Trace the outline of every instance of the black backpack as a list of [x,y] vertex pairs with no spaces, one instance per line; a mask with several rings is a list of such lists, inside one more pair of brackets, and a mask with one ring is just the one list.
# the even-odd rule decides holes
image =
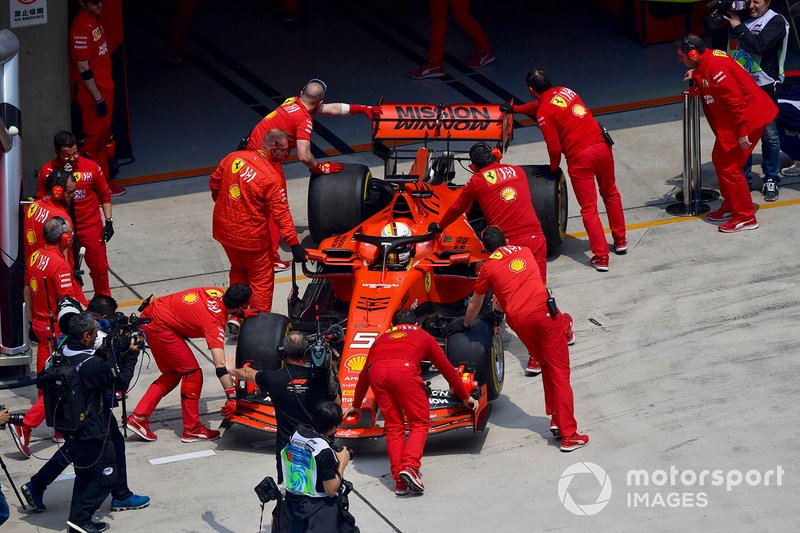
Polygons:
[[[88,412],[85,405],[79,373],[80,366],[93,355],[77,356],[67,358],[57,351],[51,357],[51,364],[39,373],[37,377],[37,387],[42,390],[45,410],[46,425],[64,433],[72,433],[80,429],[87,419]],[[76,359],[73,363],[70,359]]]

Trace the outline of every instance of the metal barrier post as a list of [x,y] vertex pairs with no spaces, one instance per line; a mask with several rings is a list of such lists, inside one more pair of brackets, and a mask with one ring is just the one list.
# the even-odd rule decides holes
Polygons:
[[23,287],[24,283],[24,254],[22,250],[19,207],[22,185],[22,166],[21,139],[18,135],[21,127],[19,76],[19,39],[10,31],[4,28],[0,33],[0,262],[0,366],[30,365],[31,357],[24,327]]
[[709,211],[710,207],[703,202],[701,183],[700,143],[699,110],[700,105],[697,96],[692,96],[690,90],[685,90],[682,95],[683,117],[683,189],[675,195],[679,202],[670,204],[665,208],[667,212],[676,216],[695,216],[703,214]]

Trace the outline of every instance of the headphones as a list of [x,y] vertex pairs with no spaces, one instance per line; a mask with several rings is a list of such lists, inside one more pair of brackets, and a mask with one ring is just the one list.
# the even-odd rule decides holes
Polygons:
[[323,98],[327,90],[327,86],[325,82],[320,79],[316,78],[311,78],[313,79],[309,79],[303,87],[301,91],[304,94],[306,90],[308,85],[312,83],[317,83],[321,85],[323,89]]
[[58,216],[51,217],[61,224],[62,233],[60,234],[58,243],[63,247],[67,248],[71,246],[73,239],[73,234],[68,225],[66,220],[62,217]]
[[680,44],[682,51],[686,54],[690,61],[695,63],[699,63],[701,59],[701,55],[694,45],[690,43],[688,39],[688,35],[684,35],[681,39]]
[[[502,158],[502,153],[498,147],[491,147],[485,143],[478,143],[470,149],[470,160],[479,159],[483,161],[487,161],[489,152],[493,158],[493,162],[499,162]],[[473,172],[477,173],[479,171],[474,162],[470,162],[469,167]],[[492,162],[490,162],[483,165],[486,166]]]
[[66,185],[71,175],[60,169],[56,169],[48,175],[46,181],[45,188],[50,191],[51,197],[60,203],[64,197]]

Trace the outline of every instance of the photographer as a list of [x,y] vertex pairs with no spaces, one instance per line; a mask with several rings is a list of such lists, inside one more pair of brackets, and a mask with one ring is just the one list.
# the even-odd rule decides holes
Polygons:
[[[112,414],[109,435],[115,451],[117,470],[117,481],[112,490],[111,511],[117,511],[141,509],[147,507],[150,501],[150,497],[135,494],[128,488],[124,437],[120,431],[118,421]],[[73,460],[69,447],[66,443],[53,456],[21,489],[26,500],[34,511],[41,512],[47,510],[42,498],[45,491]],[[131,359],[136,362],[139,351],[136,341],[126,336],[119,341],[129,345],[129,349],[117,354],[110,353],[114,345],[111,337],[105,331],[98,331],[96,354],[112,364]],[[102,321],[104,327],[110,325],[106,319],[113,317],[117,310],[117,303],[111,296],[97,295],[89,303],[87,311]],[[125,388],[114,390],[124,394],[129,384],[129,380],[119,384]],[[64,308],[59,301],[59,309]],[[75,315],[81,311],[77,308]]]
[[314,407],[310,425],[304,424],[299,426],[280,455],[286,487],[286,495],[276,508],[272,532],[304,533],[310,531],[358,531],[353,520],[345,521],[340,514],[338,493],[344,484],[343,475],[351,456],[349,450],[344,447],[335,452],[332,446],[332,438],[342,421],[342,411],[339,405],[326,401]]
[[302,333],[293,330],[284,337],[282,348],[278,350],[278,356],[285,360],[283,367],[273,371],[257,371],[249,367],[232,369],[228,370],[233,377],[256,384],[264,394],[269,394],[275,409],[277,424],[276,451],[277,468],[279,484],[282,480],[281,451],[289,442],[290,437],[300,424],[310,424],[312,418],[310,414],[318,404],[326,400],[340,402],[338,391],[338,383],[331,384],[331,368],[312,369],[305,365],[305,355],[308,348],[308,341]]
[[70,319],[68,334],[62,351],[67,363],[73,367],[79,376],[85,417],[77,430],[64,433],[75,468],[76,474],[68,522],[69,530],[84,533],[94,533],[106,529],[106,524],[92,521],[93,514],[112,491],[117,483],[119,470],[111,432],[115,422],[111,409],[115,390],[124,390],[131,378],[138,358],[134,355],[120,359],[118,373],[114,373],[108,362],[96,354],[98,329],[94,316],[89,313],[80,313]]
[[[770,9],[771,0],[750,0],[745,12],[729,11],[723,16],[730,26],[727,47],[727,51],[750,75],[759,87],[767,93],[775,101],[784,81],[784,63],[788,44],[789,24],[783,16]],[[761,137],[762,145],[762,155],[763,185],[761,190],[765,200],[769,202],[775,201],[779,198],[780,166],[781,157],[780,140],[774,120],[767,124]],[[744,173],[748,184],[752,191],[752,153],[744,166]]]

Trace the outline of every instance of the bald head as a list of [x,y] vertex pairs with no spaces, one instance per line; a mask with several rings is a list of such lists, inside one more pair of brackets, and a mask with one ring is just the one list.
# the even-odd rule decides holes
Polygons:
[[267,132],[263,140],[262,145],[268,153],[271,160],[277,162],[282,162],[287,158],[289,153],[288,142],[288,133],[278,128],[273,128]]
[[306,83],[306,84],[301,91],[300,98],[307,108],[313,113],[319,106],[324,98],[327,87],[323,81],[317,79],[313,79]]

